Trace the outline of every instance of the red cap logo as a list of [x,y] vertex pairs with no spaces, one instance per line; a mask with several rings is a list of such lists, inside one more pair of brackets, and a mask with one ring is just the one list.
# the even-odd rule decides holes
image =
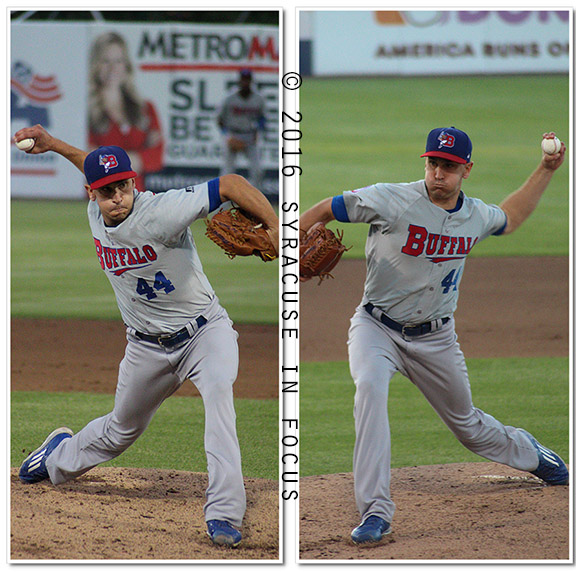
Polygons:
[[99,165],[103,166],[106,174],[111,169],[118,167],[118,162],[115,155],[99,155]]
[[446,147],[451,148],[453,147],[455,142],[455,138],[453,135],[443,132],[439,135],[438,139],[440,142],[439,147]]

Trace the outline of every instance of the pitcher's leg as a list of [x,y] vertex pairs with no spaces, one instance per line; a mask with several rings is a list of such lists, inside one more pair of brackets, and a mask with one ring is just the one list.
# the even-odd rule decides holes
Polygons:
[[62,442],[47,459],[46,465],[53,484],[59,484],[80,476],[92,468],[121,454],[143,433],[161,403],[176,390],[180,383],[160,350],[150,350],[143,342],[128,342],[125,356],[120,365],[114,408],[109,414],[93,420],[74,436]]
[[449,322],[443,329],[428,336],[426,340],[415,339],[407,345],[407,356],[405,367],[411,380],[415,383],[444,422],[462,444],[471,451],[487,459],[505,464],[517,469],[529,471],[534,470],[538,465],[538,454],[526,434],[517,428],[505,425],[490,415],[474,407],[465,359],[457,341],[453,323]]
[[391,378],[397,370],[393,362],[394,350],[380,327],[367,315],[357,312],[351,321],[348,345],[350,370],[356,386],[354,405],[354,415],[356,435],[353,464],[355,496],[358,510],[364,521],[368,516],[376,515],[391,523],[395,508],[390,492],[391,439],[387,407],[389,384]]
[[227,318],[220,318],[208,323],[201,331],[193,348],[194,364],[189,377],[196,385],[202,397],[205,410],[205,447],[209,478],[209,485],[206,493],[207,501],[204,508],[206,520],[225,520],[236,526],[241,526],[246,508],[246,498],[242,472],[240,448],[236,430],[236,417],[233,400],[233,384],[237,376],[238,368],[238,354],[237,335]]

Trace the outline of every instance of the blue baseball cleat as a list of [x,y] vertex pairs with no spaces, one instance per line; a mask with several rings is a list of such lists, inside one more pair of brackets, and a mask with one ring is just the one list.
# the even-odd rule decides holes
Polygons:
[[221,520],[210,520],[206,522],[208,528],[207,533],[214,544],[235,548],[239,545],[242,539],[241,533],[230,524],[229,522]]
[[53,431],[46,439],[41,446],[30,454],[21,465],[19,473],[19,477],[22,482],[28,484],[36,483],[49,478],[48,472],[46,468],[46,459],[63,440],[72,437],[73,433],[72,430],[66,427],[62,427]]
[[352,531],[351,535],[352,541],[356,544],[362,544],[375,543],[380,541],[384,535],[391,533],[391,528],[389,523],[380,517],[372,515],[365,520],[357,527]]
[[554,452],[544,447],[529,433],[522,429],[521,430],[528,438],[537,449],[539,464],[536,470],[529,472],[550,485],[569,485],[569,472],[563,460]]

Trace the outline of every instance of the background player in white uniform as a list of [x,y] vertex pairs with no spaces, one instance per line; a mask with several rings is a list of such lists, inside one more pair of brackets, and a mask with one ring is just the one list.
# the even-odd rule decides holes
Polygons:
[[398,370],[418,387],[447,426],[464,446],[485,458],[533,473],[550,484],[568,484],[568,472],[564,463],[556,454],[544,448],[525,430],[507,426],[473,406],[465,360],[457,342],[453,317],[466,256],[475,244],[491,235],[507,234],[518,228],[534,209],[556,170],[564,162],[565,146],[555,155],[543,155],[539,165],[522,187],[496,207],[468,197],[461,191],[462,181],[470,176],[472,144],[466,133],[454,128],[437,128],[429,133],[426,149],[425,179],[413,183],[393,184],[380,183],[323,200],[301,216],[301,233],[319,221],[364,222],[370,225],[366,246],[367,273],[363,298],[351,321],[348,343],[350,370],[356,386],[354,410],[356,437],[353,463],[356,503],[363,520],[352,532],[352,540],[358,544],[377,542],[389,531],[395,508],[390,493],[390,437],[387,402],[390,379]]
[[[240,152],[245,154],[249,162],[249,178],[251,183],[258,188],[261,188],[263,174],[258,151],[258,133],[265,128],[265,103],[264,98],[252,89],[252,72],[248,69],[242,69],[239,76],[239,90],[225,98],[218,112],[217,119],[223,138],[223,161],[220,175],[235,173],[236,156]],[[232,139],[241,140],[244,146],[242,151],[236,150],[231,144]]]
[[206,216],[224,201],[231,200],[254,215],[268,227],[274,244],[278,244],[278,219],[271,205],[259,191],[238,175],[230,175],[191,187],[158,194],[136,191],[129,157],[120,147],[101,147],[88,154],[51,136],[40,126],[20,130],[14,137],[18,140],[29,136],[37,139],[33,153],[52,151],[63,156],[85,173],[89,198],[88,215],[97,257],[114,290],[123,321],[127,327],[127,348],[119,369],[114,408],[108,415],[94,420],[75,435],[67,428],[56,429],[25,461],[20,470],[20,479],[30,484],[48,478],[56,485],[82,475],[90,469],[117,456],[129,447],[144,431],[162,402],[177,390],[186,379],[191,379],[201,394],[205,410],[205,443],[209,480],[204,510],[210,536],[215,543],[236,546],[242,535],[235,527],[241,526],[246,506],[239,446],[236,431],[232,389],[238,370],[237,334],[204,273],[189,226],[194,220]]

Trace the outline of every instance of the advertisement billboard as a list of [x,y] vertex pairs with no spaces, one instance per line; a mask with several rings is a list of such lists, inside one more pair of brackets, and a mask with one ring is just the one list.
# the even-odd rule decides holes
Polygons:
[[312,70],[315,75],[415,75],[541,73],[568,73],[570,61],[571,14],[569,10],[548,11],[450,11],[446,10],[392,11],[363,10],[359,11],[329,11],[312,11]]
[[[265,119],[259,132],[258,151],[264,174],[263,191],[272,194],[278,193],[278,130],[280,49],[278,28],[270,26],[240,25],[141,24],[47,23],[22,22],[11,25],[11,131],[39,123],[55,136],[83,149],[90,149],[102,144],[119,144],[129,151],[136,171],[145,173],[145,189],[158,191],[182,187],[220,174],[223,141],[217,121],[218,111],[225,97],[238,89],[240,71],[247,69],[252,72],[252,88],[263,98]],[[83,195],[83,175],[74,173],[63,159],[53,154],[37,155],[26,154],[11,146],[11,170],[12,196],[74,197]],[[124,83],[115,97],[113,85],[121,82],[114,58],[123,60]],[[238,154],[237,172],[247,175],[249,165],[245,156]]]

